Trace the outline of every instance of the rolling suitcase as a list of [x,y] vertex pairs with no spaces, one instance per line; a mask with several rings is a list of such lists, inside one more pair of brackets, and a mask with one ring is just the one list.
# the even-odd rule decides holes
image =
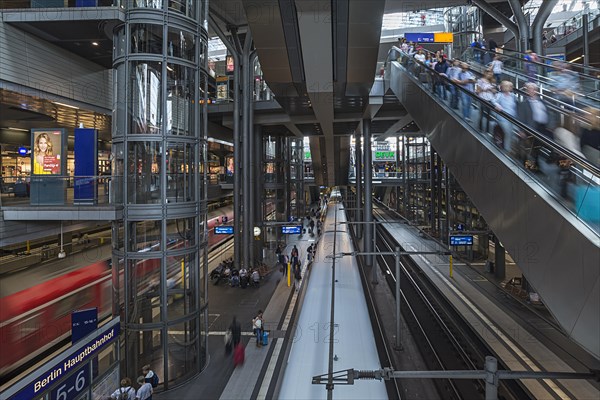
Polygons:
[[245,349],[241,342],[235,347],[234,354],[234,366],[243,365],[245,356]]
[[268,344],[268,339],[269,333],[266,331],[264,331],[262,335],[262,344],[263,346],[267,346]]

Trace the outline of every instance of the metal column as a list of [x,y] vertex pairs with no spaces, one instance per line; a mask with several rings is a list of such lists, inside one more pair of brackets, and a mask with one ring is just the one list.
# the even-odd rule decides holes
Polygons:
[[248,269],[250,266],[250,249],[252,233],[251,220],[251,209],[250,180],[248,175],[250,172],[250,157],[251,149],[249,145],[251,132],[251,128],[249,125],[249,117],[252,99],[251,94],[249,89],[250,85],[249,79],[251,36],[247,31],[242,56],[242,102],[243,106],[242,123],[242,148],[243,152],[242,161],[242,171],[246,177],[243,181],[242,201],[243,215],[242,244],[242,265]]
[[254,66],[256,59],[256,51],[252,51],[249,55],[247,73],[248,85],[246,88],[248,92],[245,96],[248,100],[249,104],[248,109],[248,140],[247,144],[248,164],[248,168],[245,175],[245,180],[249,181],[248,201],[248,213],[245,214],[249,220],[250,230],[248,235],[249,245],[249,265],[253,266],[256,259],[254,241],[255,243],[254,228],[256,226],[255,213],[255,208],[256,204],[254,200],[255,196],[256,178],[255,171],[256,161],[254,157],[255,153],[254,146],[255,146],[254,133],[254,94]]
[[[362,198],[362,155],[361,134],[358,130],[355,134],[356,136],[355,146],[356,164],[356,197],[357,199],[355,208],[356,208],[356,214],[355,222],[362,222],[362,214],[361,209],[363,205]],[[362,227],[359,223],[356,227],[356,235],[358,239],[362,239]]]
[[[372,162],[371,139],[371,119],[363,119],[364,151],[364,176],[365,186],[364,195],[365,199],[364,214],[364,221],[367,223],[373,222],[372,209]],[[374,251],[373,241],[374,237],[373,231],[376,229],[368,224],[366,225],[364,233],[364,251],[370,253]],[[373,266],[373,255],[367,255],[365,259],[367,268]],[[373,282],[376,282],[375,268],[374,270],[374,278]]]
[[585,13],[587,14],[583,14],[582,19],[583,46],[583,62],[584,66],[589,66],[589,30],[589,14]]
[[494,253],[494,264],[495,268],[494,270],[495,276],[499,278],[504,279],[506,275],[505,268],[505,258],[506,260],[505,253],[506,255],[505,249],[501,244],[498,238],[494,234],[494,246],[495,244]]
[[240,141],[240,57],[236,49],[231,43],[228,38],[222,31],[212,15],[210,17],[211,25],[234,59],[233,88],[233,127],[234,161],[234,182],[233,186],[234,212],[234,255],[233,259],[235,267],[239,270],[241,257],[241,214],[240,191],[241,174],[240,165],[240,158],[241,154]]
[[253,247],[255,251],[254,258],[255,259],[263,260],[262,250],[264,242],[263,238],[265,237],[266,233],[264,230],[263,222],[265,218],[263,214],[263,207],[261,199],[263,195],[264,185],[264,180],[261,173],[262,169],[263,161],[262,157],[263,153],[263,143],[262,128],[259,124],[254,127],[254,141],[253,172],[253,195],[254,205],[253,213],[255,226],[259,226],[261,229],[260,241],[255,238]]

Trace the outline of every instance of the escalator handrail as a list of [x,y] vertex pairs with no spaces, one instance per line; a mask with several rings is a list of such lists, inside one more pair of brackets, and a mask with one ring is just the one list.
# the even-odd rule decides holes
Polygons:
[[[571,105],[547,95],[540,91],[540,94],[544,99],[547,106],[557,113],[562,115],[566,117],[574,119],[581,123],[588,124],[588,121],[580,117],[580,114],[588,114],[588,112],[576,106]],[[519,88],[515,86],[514,91],[522,96],[526,96],[524,92]],[[561,105],[565,106],[568,108],[573,110],[574,112],[570,113],[563,109],[559,107]],[[471,68],[471,71],[475,72],[475,74],[481,77],[483,74],[475,69]],[[431,54],[436,54],[431,51],[425,50],[427,52]],[[558,102],[558,106],[554,104]]]
[[[555,70],[551,73],[555,73],[559,69],[551,65],[544,64],[534,61],[530,61],[522,59],[515,57],[511,57],[513,58],[521,62],[531,63],[541,68],[551,68]],[[555,79],[538,74],[537,75],[537,81],[544,81],[542,83],[547,84],[551,86],[554,85]],[[599,100],[590,94],[594,93],[598,91],[588,93],[574,92],[579,97],[584,98],[594,102],[599,102]],[[515,69],[511,69],[504,67],[503,68],[505,74],[508,71],[513,74],[518,75],[524,78],[529,78],[525,73],[517,68]],[[579,76],[587,79],[591,81],[599,81],[600,79],[577,71],[572,71]],[[498,54],[502,57],[510,57],[510,56],[499,53],[491,52],[490,53]],[[465,53],[470,50],[466,50],[463,54],[463,59]],[[475,49],[478,51],[484,51],[486,50]]]
[[[496,109],[495,105],[481,98],[474,93],[467,90],[451,81],[448,77],[440,74],[425,64],[419,61],[396,47],[396,51],[403,55],[427,70],[429,74],[436,76],[472,98],[478,103],[482,103],[498,114],[529,135],[534,137],[546,146],[568,158],[584,168],[593,175],[596,179],[600,179],[600,168],[591,163],[586,159],[568,149],[561,146],[535,130],[502,111]],[[389,60],[389,55],[394,48],[393,46],[388,53],[388,57],[386,61]],[[411,73],[407,73],[413,80],[414,78]]]
[[[511,54],[501,53],[494,51],[486,49],[482,49],[473,47],[465,50],[466,53],[470,49],[484,53],[488,52],[501,57],[514,59],[520,61],[534,64],[540,67],[553,69],[557,70],[558,68],[552,65],[536,61],[526,60],[524,57],[528,54],[522,52],[510,49],[506,49],[505,51],[509,51],[520,55],[520,57]],[[544,60],[555,62],[559,62],[570,65],[572,68],[592,70],[600,74],[600,68],[598,68],[556,59],[549,57],[536,54],[537,57]],[[585,72],[576,72],[580,75],[593,80],[598,80],[600,79],[596,76],[591,75]]]

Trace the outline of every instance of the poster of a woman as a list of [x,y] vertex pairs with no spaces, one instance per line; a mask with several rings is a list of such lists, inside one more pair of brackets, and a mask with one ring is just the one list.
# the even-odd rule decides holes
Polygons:
[[34,131],[33,134],[34,139],[32,155],[33,159],[33,174],[40,175],[57,174],[61,174],[61,158],[60,149],[61,137],[62,131]]

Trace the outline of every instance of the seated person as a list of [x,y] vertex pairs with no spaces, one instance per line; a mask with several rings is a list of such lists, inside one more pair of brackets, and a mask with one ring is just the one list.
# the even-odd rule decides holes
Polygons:
[[260,280],[260,275],[258,271],[256,270],[254,270],[251,275],[253,282],[258,283]]

